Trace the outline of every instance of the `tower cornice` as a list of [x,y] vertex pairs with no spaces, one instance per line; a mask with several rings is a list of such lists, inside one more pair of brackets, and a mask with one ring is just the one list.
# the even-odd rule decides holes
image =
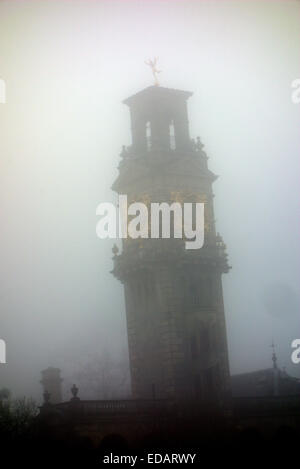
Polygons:
[[171,99],[178,98],[186,100],[194,94],[189,91],[180,90],[171,88],[152,86],[150,86],[123,100],[123,104],[129,105],[129,106],[133,105],[137,103],[145,104],[147,102],[157,98],[161,99],[164,98],[169,98]]

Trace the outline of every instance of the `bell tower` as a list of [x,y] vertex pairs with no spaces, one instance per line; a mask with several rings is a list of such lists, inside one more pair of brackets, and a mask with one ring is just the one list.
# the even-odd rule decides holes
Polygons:
[[193,94],[189,92],[159,87],[152,86],[125,100],[124,103],[128,105],[130,109],[132,127],[132,150],[136,152],[168,150],[172,149],[183,150],[188,148],[190,144],[189,130],[187,110],[187,99]]
[[204,202],[205,232],[204,246],[197,250],[186,250],[184,239],[124,239],[121,253],[114,251],[114,264],[113,273],[124,285],[133,398],[171,398],[183,402],[194,402],[206,409],[209,404],[221,408],[225,406],[229,393],[229,371],[221,276],[229,270],[224,242],[215,229],[212,184],[217,178],[208,168],[206,154],[199,138],[195,141],[190,138],[187,107],[187,100],[193,93],[156,86],[151,86],[128,98],[123,102],[129,107],[131,118],[132,146],[122,150],[118,176],[112,187],[118,194],[127,194],[128,202],[137,201],[147,203]]

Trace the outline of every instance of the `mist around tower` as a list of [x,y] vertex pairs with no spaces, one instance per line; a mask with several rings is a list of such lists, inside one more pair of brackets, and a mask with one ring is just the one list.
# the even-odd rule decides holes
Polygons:
[[299,460],[300,424],[300,227],[298,221],[299,206],[300,0],[92,0],[0,1],[0,367],[0,463],[2,467],[73,468],[139,467],[192,464],[203,469],[224,466],[257,469],[281,464],[289,469]]

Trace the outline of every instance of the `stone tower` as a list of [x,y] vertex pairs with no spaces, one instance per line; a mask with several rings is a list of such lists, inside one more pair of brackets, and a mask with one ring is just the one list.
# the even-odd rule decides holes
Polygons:
[[51,367],[49,367],[41,372],[42,376],[41,384],[42,384],[44,392],[48,392],[50,395],[50,403],[54,404],[62,402],[62,388],[61,384],[63,380],[62,380],[60,375],[61,371],[60,369]]
[[217,178],[208,168],[206,155],[199,138],[195,141],[190,139],[187,106],[187,100],[193,93],[180,90],[151,86],[126,99],[124,103],[129,106],[131,121],[132,145],[122,150],[118,176],[112,187],[118,194],[127,194],[128,202],[141,201],[147,204],[154,202],[205,202],[205,245],[199,250],[186,250],[183,239],[124,239],[121,254],[114,250],[114,274],[124,285],[133,398],[171,398],[183,402],[195,402],[206,407],[208,403],[222,407],[229,395],[229,371],[221,276],[229,270],[224,243],[215,230],[212,184]]

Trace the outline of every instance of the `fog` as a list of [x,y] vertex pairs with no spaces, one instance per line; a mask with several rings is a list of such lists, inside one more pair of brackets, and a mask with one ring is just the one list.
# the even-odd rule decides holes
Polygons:
[[191,91],[195,94],[189,100],[190,136],[200,135],[208,155],[210,169],[220,176],[214,185],[217,227],[227,245],[231,272],[223,276],[224,295],[231,374],[271,367],[271,341],[275,342],[279,365],[295,376],[300,376],[300,367],[291,363],[291,341],[300,336],[299,292],[299,141],[300,107],[291,102],[291,82],[300,75],[300,4],[296,1],[195,1],[56,1],[47,1],[0,1],[0,77],[6,82],[6,104],[0,104],[0,131],[1,277],[0,338],[5,340],[7,348],[7,365],[0,365],[0,387],[7,386],[16,395],[41,396],[40,371],[49,366],[61,367],[66,391],[74,373],[92,357],[108,354],[126,365],[127,343],[123,286],[110,274],[113,240],[101,240],[96,237],[96,208],[99,203],[117,200],[110,188],[116,176],[121,146],[131,144],[129,112],[121,100],[152,84],[152,75],[144,61],[159,56],[161,86]]

